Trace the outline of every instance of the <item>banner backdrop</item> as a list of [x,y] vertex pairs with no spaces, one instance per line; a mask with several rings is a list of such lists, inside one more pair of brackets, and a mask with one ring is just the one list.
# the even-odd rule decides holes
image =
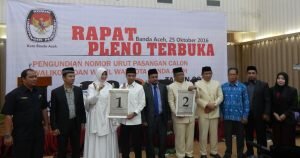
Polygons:
[[214,73],[214,78],[222,82],[226,81],[227,73],[226,20],[225,15],[221,13],[159,9],[136,8],[120,7],[65,4],[33,3],[10,0],[8,2],[7,27],[8,32],[7,45],[7,60],[6,93],[16,87],[17,83],[17,78],[23,69],[30,68],[37,70],[39,76],[52,76],[53,83],[49,90],[62,85],[61,68],[73,66],[76,71],[76,85],[83,81],[95,80],[95,70],[101,66],[108,69],[108,79],[117,81],[122,84],[125,80],[125,68],[134,66],[137,70],[137,77],[147,81],[147,69],[154,68],[158,69],[160,79],[173,79],[172,69],[175,67],[183,67],[186,74],[186,81],[200,76],[202,66],[211,66]]

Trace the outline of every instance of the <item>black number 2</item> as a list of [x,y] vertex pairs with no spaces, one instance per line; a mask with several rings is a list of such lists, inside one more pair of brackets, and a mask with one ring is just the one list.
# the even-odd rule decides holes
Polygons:
[[116,107],[121,108],[122,108],[121,105],[121,97],[119,97],[115,99],[119,100],[118,101],[118,106]]
[[184,107],[188,107],[189,105],[188,103],[187,105],[189,98],[187,97],[183,97],[183,100],[185,100],[185,103],[183,105]]

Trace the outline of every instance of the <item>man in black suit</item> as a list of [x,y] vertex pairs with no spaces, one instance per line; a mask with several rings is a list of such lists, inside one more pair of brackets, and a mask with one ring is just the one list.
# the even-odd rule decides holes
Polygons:
[[85,109],[84,108],[83,96],[81,88],[73,85],[75,79],[74,68],[69,67],[63,69],[62,72],[64,84],[56,89],[52,90],[51,95],[51,100],[50,117],[52,130],[54,135],[57,135],[58,143],[58,158],[65,158],[66,156],[68,142],[69,138],[70,140],[72,151],[72,158],[80,158],[80,134],[81,128],[83,128],[86,121]]
[[154,145],[153,146],[154,136],[157,135],[159,139],[159,158],[164,158],[165,156],[165,149],[166,149],[165,145],[167,130],[167,123],[169,119],[169,112],[170,112],[168,104],[167,93],[167,89],[165,85],[159,83],[158,80],[158,73],[156,69],[150,69],[148,72],[148,83],[145,83],[143,87],[144,87],[145,94],[146,100],[146,105],[142,112],[143,125],[147,126],[147,148],[146,150],[147,158],[155,158]]
[[[257,80],[257,70],[255,66],[248,66],[247,69],[247,73],[248,81],[244,83],[247,87],[250,103],[250,110],[248,118],[248,123],[246,126],[246,140],[249,141],[253,141],[254,130],[256,133],[256,137],[258,145],[267,146],[266,129],[266,122],[269,121],[270,117],[270,107],[271,109],[270,96],[269,87],[267,83],[263,82],[264,81]],[[247,157],[254,157],[254,155],[253,146],[247,144]],[[258,155],[262,154],[260,150],[258,150]]]

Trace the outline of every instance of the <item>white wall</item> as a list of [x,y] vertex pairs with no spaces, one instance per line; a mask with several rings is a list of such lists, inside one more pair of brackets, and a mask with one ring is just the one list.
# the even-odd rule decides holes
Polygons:
[[0,24],[4,23],[4,19],[6,18],[4,18],[6,6],[6,0],[0,0]]
[[257,37],[259,38],[277,35],[286,34],[284,33],[300,32],[300,0],[260,0],[259,3],[260,8],[259,11],[260,15],[258,19],[258,25],[259,23]]

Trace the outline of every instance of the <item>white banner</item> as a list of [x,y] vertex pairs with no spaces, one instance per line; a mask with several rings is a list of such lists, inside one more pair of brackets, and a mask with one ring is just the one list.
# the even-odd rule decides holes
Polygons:
[[128,112],[128,96],[129,90],[127,89],[111,89],[113,90],[109,90],[109,113],[108,117],[113,118],[127,118]]
[[186,75],[186,79],[189,80],[200,76],[202,66],[211,66],[214,73],[214,78],[222,82],[226,81],[227,71],[226,22],[225,15],[220,13],[192,11],[185,11],[162,9],[132,8],[120,7],[64,4],[34,3],[8,0],[7,28],[8,32],[7,43],[7,60],[6,93],[17,86],[16,78],[20,75],[22,70],[30,67],[38,72],[38,76],[52,76],[53,80],[53,85],[47,89],[50,90],[62,84],[61,69],[65,67],[74,67],[76,71],[76,81],[77,86],[81,81],[95,80],[95,71],[98,67],[102,66],[108,69],[109,80],[116,80],[122,84],[125,80],[125,68],[134,66],[137,70],[137,77],[147,81],[147,69],[154,68],[158,69],[160,79],[173,79],[172,69],[175,67],[183,67]]
[[196,92],[194,91],[182,90],[178,90],[177,96],[176,99],[176,116],[194,116],[195,106],[195,96]]

